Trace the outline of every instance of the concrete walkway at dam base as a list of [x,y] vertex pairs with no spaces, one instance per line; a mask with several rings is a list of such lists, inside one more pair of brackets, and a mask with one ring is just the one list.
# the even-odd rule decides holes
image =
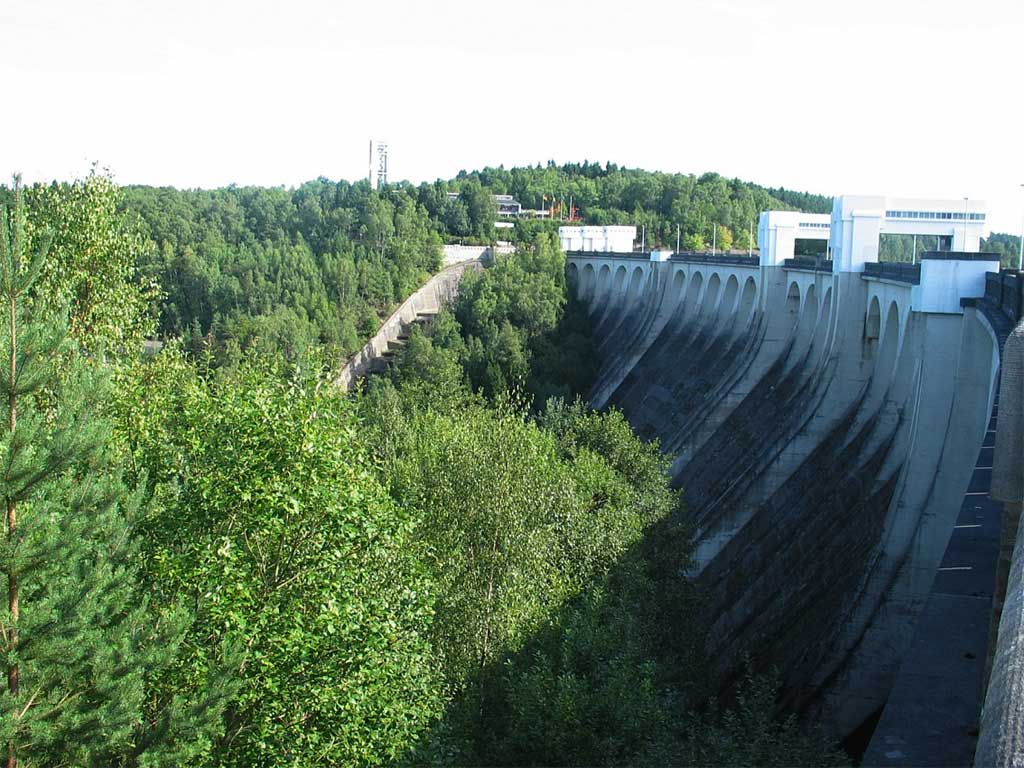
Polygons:
[[997,397],[983,444],[955,526],[913,640],[861,764],[869,768],[895,766],[921,768],[957,767],[973,765],[983,693],[986,652],[1000,539],[1002,505],[989,498],[993,450],[998,407]]

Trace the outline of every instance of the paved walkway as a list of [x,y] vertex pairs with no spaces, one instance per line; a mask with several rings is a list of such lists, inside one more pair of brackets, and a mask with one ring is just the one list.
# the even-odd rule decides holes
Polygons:
[[961,510],[920,620],[911,647],[904,660],[881,717],[861,764],[870,767],[889,766],[924,768],[972,765],[977,738],[988,632],[999,547],[1002,505],[989,499],[998,399],[997,393],[988,428]]

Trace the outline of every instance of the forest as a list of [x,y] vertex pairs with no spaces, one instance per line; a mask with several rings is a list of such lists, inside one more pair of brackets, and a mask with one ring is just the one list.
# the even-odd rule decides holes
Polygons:
[[[493,214],[470,206],[478,189],[528,194],[486,171],[445,184],[384,188],[319,180],[293,190],[247,188],[195,191],[118,186],[107,176],[0,190],[0,349],[7,412],[0,428],[5,507],[0,638],[7,680],[0,707],[4,748],[9,766],[630,765],[845,765],[849,759],[821,733],[776,710],[774,678],[750,675],[737,690],[722,692],[704,675],[701,596],[684,576],[691,553],[685,509],[664,472],[670,458],[634,434],[620,412],[592,412],[584,401],[597,365],[588,314],[571,297],[558,240],[543,224],[517,229],[515,253],[466,278],[456,302],[413,337],[393,368],[351,395],[330,387],[331,373],[388,310],[439,266],[440,244],[463,223],[435,213],[430,200],[464,203],[472,227]],[[594,186],[579,206],[597,221],[607,211],[642,211],[658,196],[649,231],[674,234],[675,222],[662,209],[696,215],[708,199],[733,227],[764,194],[818,206],[822,201],[710,177],[675,177],[584,165],[511,174],[557,193]],[[159,353],[142,354],[146,338],[164,343]]]
[[[334,182],[321,178],[293,189],[228,187],[214,190],[184,190],[135,186],[122,189],[118,210],[139,223],[133,229],[141,240],[137,262],[140,278],[160,289],[150,297],[157,320],[156,338],[181,338],[188,354],[210,353],[220,365],[236,366],[247,349],[283,354],[292,362],[303,362],[312,350],[321,350],[333,360],[342,360],[360,347],[390,310],[440,266],[442,243],[452,241],[488,243],[496,240],[494,194],[515,194],[527,208],[572,203],[579,217],[587,223],[631,223],[645,229],[647,244],[674,246],[678,226],[683,247],[745,248],[758,212],[768,207],[830,210],[831,198],[764,188],[712,174],[700,176],[656,173],[585,163],[531,168],[491,169],[417,186],[401,182],[374,192],[366,182]],[[525,221],[512,237],[523,238],[537,230],[553,231],[554,222]]]
[[1002,268],[1020,269],[1020,252],[1021,237],[1002,233],[991,233],[989,237],[983,239],[980,250],[999,254]]

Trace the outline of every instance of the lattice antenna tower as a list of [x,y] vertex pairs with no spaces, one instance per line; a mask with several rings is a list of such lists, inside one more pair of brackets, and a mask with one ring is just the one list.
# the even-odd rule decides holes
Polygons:
[[368,179],[372,189],[377,189],[380,185],[387,185],[388,158],[388,147],[387,142],[370,140],[369,145],[369,172]]

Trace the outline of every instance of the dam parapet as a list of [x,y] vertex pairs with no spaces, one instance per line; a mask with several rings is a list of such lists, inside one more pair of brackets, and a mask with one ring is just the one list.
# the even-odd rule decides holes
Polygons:
[[[1003,519],[991,537],[998,539],[999,557],[996,567],[995,588],[990,616],[988,646],[985,656],[987,676],[976,752],[973,756],[975,765],[1012,766],[1024,762],[1024,582],[1024,537],[1019,523],[1024,492],[1024,463],[1020,446],[1021,416],[1024,411],[1024,330],[1021,323],[1024,312],[1024,275],[1015,271],[1004,271],[998,274],[987,274],[985,295],[980,299],[964,299],[965,312],[976,312],[996,337],[1002,350],[1000,389],[986,441],[979,463],[991,466],[991,495],[983,501],[994,508],[991,515]],[[1000,511],[998,502],[1006,505]]]
[[[674,455],[673,482],[683,490],[696,541],[692,574],[710,593],[708,653],[724,686],[741,674],[745,654],[757,668],[781,670],[785,704],[845,736],[883,708],[909,650],[974,476],[995,398],[1000,341],[985,313],[1004,302],[1021,307],[1020,285],[999,274],[999,257],[977,252],[984,223],[983,205],[975,202],[848,196],[836,198],[831,215],[772,211],[760,214],[757,255],[569,251],[568,277],[591,310],[603,366],[590,396],[594,407],[619,407],[638,431]],[[914,265],[879,262],[880,242],[887,235],[918,237],[936,247],[916,254]]]

